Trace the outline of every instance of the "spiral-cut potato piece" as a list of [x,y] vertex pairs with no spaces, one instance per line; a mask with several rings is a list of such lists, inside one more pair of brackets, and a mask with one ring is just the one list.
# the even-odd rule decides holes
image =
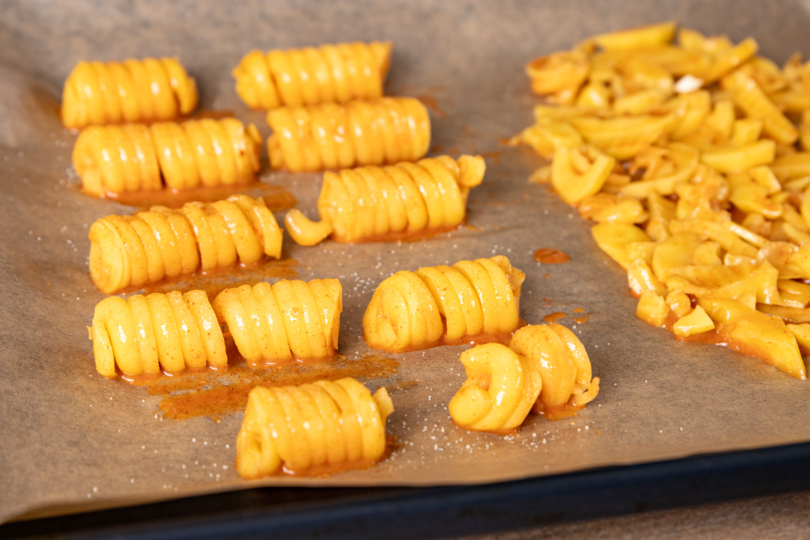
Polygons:
[[599,388],[599,378],[592,378],[592,369],[588,355],[583,345],[571,330],[559,324],[533,325],[522,328],[515,333],[509,345],[512,350],[530,360],[533,366],[539,373],[542,380],[542,389],[535,406],[536,410],[560,408],[569,404],[577,407],[585,405],[597,396]]
[[321,222],[313,222],[297,209],[290,210],[285,219],[287,230],[297,243],[308,246],[317,244],[329,235],[339,242],[354,242],[432,230],[455,227],[463,221],[468,193],[482,181],[486,166],[482,157],[462,156],[456,161],[446,155],[436,158],[428,158],[415,163],[402,163],[382,168],[373,166],[342,170],[337,173],[326,172],[318,204]]
[[307,283],[299,280],[282,280],[274,284],[262,283],[226,289],[215,298],[213,305],[219,320],[226,325],[240,353],[251,366],[287,362],[296,359],[302,360],[325,359],[333,356],[338,344],[340,314],[342,310],[342,287],[337,279],[316,279]]
[[157,293],[146,296],[136,295],[126,299],[118,297],[108,297],[97,304],[90,333],[97,371],[108,379],[116,376],[116,367],[125,376],[136,376],[144,374],[158,374],[163,370],[169,372],[179,372],[186,369],[221,368],[227,367],[227,359],[224,339],[215,314],[205,292],[200,290],[183,293],[173,291],[165,294]]
[[233,71],[233,75],[236,79],[236,92],[250,108],[267,110],[282,106],[294,106],[311,105],[328,102],[344,103],[356,99],[375,99],[383,96],[383,83],[390,64],[391,42],[379,42],[363,43],[357,42],[287,50],[273,50],[266,53],[255,50],[245,56]]
[[166,122],[149,125],[137,124],[118,126],[93,126],[83,130],[77,139],[72,158],[74,167],[81,178],[84,192],[97,197],[112,193],[159,190],[165,188],[179,190],[200,187],[247,184],[255,180],[255,174],[258,170],[261,150],[261,137],[254,125],[245,126],[233,117],[218,120],[210,119],[194,120],[181,123]]
[[489,259],[478,259],[474,261],[461,261],[450,267],[445,265],[421,268],[415,272],[401,271],[383,281],[376,289],[363,318],[363,331],[366,342],[372,348],[395,353],[428,348],[444,343],[457,343],[464,339],[476,337],[484,339],[514,332],[520,324],[519,313],[520,290],[525,274],[512,266],[505,256],[496,256]]
[[262,198],[253,198],[243,195],[234,195],[227,199],[211,203],[191,202],[176,210],[156,206],[132,216],[108,216],[95,221],[88,232],[91,243],[89,266],[92,280],[99,290],[108,294],[129,287],[137,287],[201,270],[205,271],[232,266],[238,262],[245,264],[255,263],[265,256],[280,258],[283,232]]
[[245,479],[254,479],[284,471],[291,474],[324,473],[358,464],[371,464],[383,458],[386,449],[385,426],[387,418],[394,410],[392,401],[384,386],[373,394],[353,378],[344,378],[333,382],[324,380],[309,384],[273,388],[257,387],[250,392],[243,422],[237,438],[236,467],[239,474]]
[[131,122],[166,121],[191,112],[197,106],[198,96],[194,79],[189,77],[182,65],[174,58],[148,58],[140,60],[130,59],[121,62],[79,62],[70,73],[64,85],[61,113],[62,122],[66,128],[81,129],[90,125]]
[[455,424],[464,429],[499,433],[508,432],[519,427],[532,409],[553,415],[555,411],[568,406],[578,409],[594,399],[599,392],[599,378],[593,378],[590,361],[583,345],[570,330],[558,324],[525,326],[515,333],[509,346],[493,343],[477,346],[461,354],[460,358],[468,378],[450,401],[448,409]]
[[268,150],[272,167],[297,172],[350,168],[356,166],[389,164],[420,159],[427,153],[430,142],[430,121],[426,108],[419,100],[412,98],[382,98],[368,101],[353,101],[343,105],[328,103],[307,107],[281,107],[268,112],[267,120],[273,132],[268,141]]
[[449,402],[449,411],[455,424],[461,428],[473,431],[506,432],[519,427],[530,411],[541,391],[542,382],[538,373],[525,357],[519,355],[506,346],[498,343],[491,343],[477,346],[462,353],[460,359],[465,368],[467,379]]

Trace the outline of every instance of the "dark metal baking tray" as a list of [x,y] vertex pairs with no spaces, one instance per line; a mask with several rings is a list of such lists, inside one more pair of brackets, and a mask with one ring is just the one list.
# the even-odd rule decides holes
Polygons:
[[287,539],[362,539],[383,538],[390,540],[449,538],[674,508],[810,489],[810,443],[708,455],[641,465],[608,468],[570,474],[479,486],[424,488],[262,488],[180,499],[167,502],[0,525],[0,538],[64,537],[113,538],[121,540],[258,538]]

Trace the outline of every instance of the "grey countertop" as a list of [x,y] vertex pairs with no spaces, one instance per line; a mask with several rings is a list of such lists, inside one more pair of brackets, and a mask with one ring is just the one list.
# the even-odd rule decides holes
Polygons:
[[640,538],[654,540],[692,540],[733,538],[737,540],[752,540],[794,538],[810,538],[810,491],[693,507],[676,509],[540,527],[532,529],[496,534],[465,537],[465,540],[520,540],[563,539],[570,540],[631,539]]

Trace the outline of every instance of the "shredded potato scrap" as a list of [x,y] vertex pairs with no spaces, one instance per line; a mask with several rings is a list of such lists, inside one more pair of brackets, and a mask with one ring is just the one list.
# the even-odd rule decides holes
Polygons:
[[592,231],[597,244],[627,271],[630,288],[639,299],[637,316],[651,324],[666,327],[681,339],[699,339],[724,344],[763,360],[802,380],[807,376],[801,354],[810,344],[810,239],[810,79],[810,65],[796,55],[782,67],[756,54],[758,46],[751,37],[735,45],[726,36],[710,37],[667,23],[596,36],[571,49],[531,61],[527,67],[533,90],[548,100],[535,108],[535,123],[512,139],[512,144],[527,144],[552,162],[531,175],[534,182],[550,182],[560,196],[585,218],[597,222]]

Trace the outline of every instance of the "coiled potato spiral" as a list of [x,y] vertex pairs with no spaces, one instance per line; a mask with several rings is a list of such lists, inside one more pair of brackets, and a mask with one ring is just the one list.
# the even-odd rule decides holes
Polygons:
[[240,353],[250,365],[271,364],[288,361],[294,358],[304,360],[330,358],[338,346],[340,315],[342,308],[342,287],[337,279],[316,279],[307,283],[299,280],[281,280],[274,284],[260,283],[253,286],[246,285],[222,291],[213,302],[214,309],[220,321],[226,325]]
[[206,365],[216,368],[223,368],[227,366],[225,342],[215,314],[204,291],[196,290],[184,294],[174,291],[165,294],[135,295],[126,300],[119,297],[107,297],[96,305],[91,331],[97,372],[106,377],[116,377],[116,364],[120,372],[126,376],[160,373],[161,369],[171,372],[178,372],[187,369],[204,369]]
[[515,333],[509,346],[493,343],[477,346],[461,354],[460,358],[468,378],[450,401],[449,411],[455,424],[464,429],[474,431],[507,432],[520,426],[532,408],[538,411],[552,412],[568,405],[579,409],[595,398],[599,389],[599,378],[592,378],[592,368],[585,348],[571,330],[557,324],[525,326]]
[[361,384],[350,377],[333,382],[322,380],[311,384],[272,388],[256,387],[250,393],[243,423],[237,438],[236,469],[243,478],[253,479],[279,472],[281,468],[290,473],[305,473],[319,467],[324,469],[359,462],[373,462],[382,458],[386,449],[385,426],[387,418],[394,410],[392,402],[384,386],[373,394]]
[[267,53],[255,50],[247,54],[233,71],[233,75],[236,79],[236,92],[250,108],[267,110],[282,106],[299,106],[330,102],[344,103],[356,99],[376,99],[383,95],[383,84],[390,62],[391,42],[381,42],[361,43],[357,42],[287,50],[273,50]]
[[174,58],[146,58],[141,60],[131,59],[120,62],[79,62],[70,73],[64,85],[61,117],[65,128],[81,129],[89,125],[115,123],[160,121],[171,120],[194,110],[198,102],[198,95],[194,79],[189,77],[182,65]]
[[461,261],[452,266],[441,266],[421,268],[415,272],[401,271],[386,279],[377,288],[363,317],[363,332],[366,343],[372,348],[394,353],[433,347],[443,342],[452,344],[468,337],[511,333],[519,327],[519,304],[520,290],[525,274],[512,266],[505,256],[496,256],[489,259],[478,259],[474,261]]
[[77,139],[72,156],[74,167],[82,180],[83,190],[90,195],[103,196],[109,192],[113,193],[160,190],[164,187],[177,190],[209,186],[246,184],[255,180],[255,174],[258,170],[261,150],[261,137],[254,125],[245,126],[233,117],[218,120],[210,119],[194,120],[181,123],[166,122],[149,125],[137,124],[118,126],[93,126],[82,131]]
[[340,169],[366,165],[379,165],[418,160],[427,153],[430,142],[430,121],[426,108],[419,100],[412,98],[383,98],[370,101],[353,101],[343,105],[329,103],[308,107],[285,107],[272,110],[268,113],[267,120],[273,132],[268,141],[268,150],[272,167],[296,172],[315,171],[326,169]]
[[520,329],[513,336],[509,346],[514,352],[525,357],[531,361],[533,367],[539,372],[542,382],[542,387],[538,400],[535,405],[536,410],[559,408],[569,403],[574,406],[583,406],[595,398],[599,389],[599,378],[592,378],[592,369],[588,355],[583,345],[573,332],[564,326],[556,324],[532,325]]
[[262,198],[253,198],[243,195],[234,195],[227,199],[211,203],[191,202],[176,210],[156,206],[132,216],[108,216],[95,221],[88,232],[91,243],[89,266],[92,280],[100,291],[109,294],[127,287],[138,286],[195,272],[200,267],[203,271],[233,266],[238,261],[244,264],[256,263],[265,255],[276,258],[281,257],[282,231]]
[[485,161],[479,156],[461,156],[457,161],[447,156],[422,160],[416,163],[401,163],[383,168],[371,166],[325,173],[318,208],[322,222],[313,222],[297,209],[290,210],[285,219],[287,229],[295,241],[302,245],[315,245],[331,234],[334,239],[341,242],[352,242],[384,237],[393,233],[407,233],[460,225],[464,218],[468,191],[481,183],[485,170]]

